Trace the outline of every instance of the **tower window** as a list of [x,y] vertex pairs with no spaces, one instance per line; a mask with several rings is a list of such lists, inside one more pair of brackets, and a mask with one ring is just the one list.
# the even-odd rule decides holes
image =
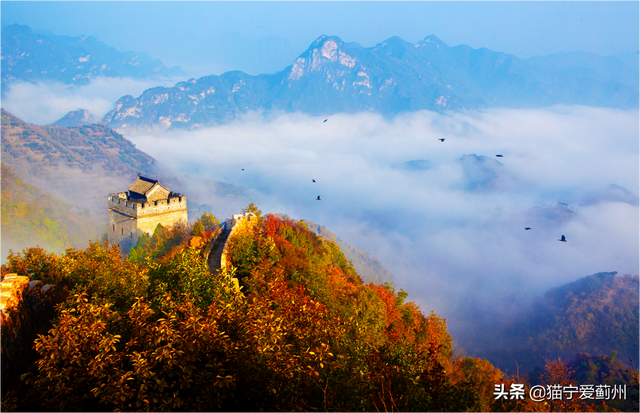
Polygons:
[[115,231],[115,226],[113,223],[112,227],[112,231],[116,232]]
[[121,228],[121,235],[123,235],[123,228]]

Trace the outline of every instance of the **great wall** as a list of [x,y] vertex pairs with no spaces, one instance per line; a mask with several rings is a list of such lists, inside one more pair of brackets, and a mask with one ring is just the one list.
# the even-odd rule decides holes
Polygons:
[[[55,286],[49,284],[45,285],[39,280],[30,280],[29,277],[16,274],[8,274],[2,279],[0,296],[1,364],[2,373],[1,378],[3,383],[14,383],[20,380],[20,375],[25,373],[27,368],[37,359],[37,354],[33,347],[33,343],[38,334],[45,334],[51,327],[52,321],[55,316]],[[215,237],[204,248],[206,261],[212,275],[218,274],[220,269],[227,266],[227,257],[231,238],[239,231],[255,224],[257,217],[253,212],[235,215],[221,224]],[[235,286],[239,290],[238,280],[234,278]],[[3,395],[8,386],[1,386]]]
[[[46,334],[51,327],[56,313],[55,307],[60,298],[56,296],[56,288],[20,274],[8,274],[2,279],[1,288],[0,314],[2,371],[2,395],[14,383],[20,380],[20,376],[37,360],[38,355],[34,348],[34,341],[38,334]],[[186,196],[171,191],[154,180],[139,175],[137,180],[129,186],[128,191],[111,194],[108,199],[108,211],[109,221],[107,231],[107,242],[120,245],[125,252],[133,245],[138,237],[142,235],[151,236],[159,223],[166,227],[177,224],[184,224],[188,222]],[[244,213],[235,215],[220,225],[214,233],[213,239],[204,247],[205,257],[210,272],[213,276],[220,274],[219,270],[227,266],[227,258],[231,237],[239,231],[255,223],[256,215],[252,213]],[[233,278],[237,291],[240,287],[237,279]]]
[[[51,321],[55,315],[55,287],[51,285],[45,285],[40,281],[36,280],[30,281],[28,277],[15,274],[8,274],[2,279],[0,297],[1,363],[1,377],[2,383],[10,383],[20,380],[20,375],[26,372],[24,368],[32,365],[38,355],[32,346],[37,334],[45,334],[51,326]],[[3,386],[3,394],[6,386]]]

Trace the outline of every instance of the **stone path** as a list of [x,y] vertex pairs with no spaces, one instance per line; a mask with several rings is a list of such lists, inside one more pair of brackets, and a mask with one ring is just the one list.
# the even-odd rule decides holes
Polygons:
[[213,244],[210,251],[208,259],[208,264],[211,274],[215,274],[216,271],[221,268],[221,259],[224,247],[231,231],[231,228],[227,228],[226,224],[222,229],[222,230],[215,239],[212,243]]

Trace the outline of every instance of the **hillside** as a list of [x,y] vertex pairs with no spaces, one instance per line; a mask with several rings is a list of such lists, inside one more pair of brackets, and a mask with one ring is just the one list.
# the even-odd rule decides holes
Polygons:
[[586,353],[594,355],[608,355],[615,351],[623,361],[632,356],[637,366],[639,335],[639,280],[638,276],[619,276],[614,272],[609,273],[598,273],[548,291],[531,306],[524,306],[510,321],[488,334],[486,330],[489,326],[479,323],[475,332],[469,335],[464,344],[471,348],[480,349],[476,352],[499,366],[512,370],[514,365],[514,360],[526,370],[543,365],[545,359],[561,358],[572,358],[578,353]]
[[99,225],[91,219],[89,210],[62,200],[22,181],[3,163],[1,176],[2,232],[2,262],[4,262],[10,249],[17,253],[24,248],[31,247],[38,245],[47,250],[59,254],[69,247],[84,248],[88,245],[88,240],[97,240],[101,234]]
[[90,36],[59,36],[51,34],[35,33],[27,26],[14,24],[2,28],[2,93],[14,81],[55,81],[66,84],[84,85],[89,83],[91,79],[100,76],[108,77],[163,78],[186,74],[178,67],[168,68],[159,60],[153,59],[144,53],[128,52],[121,52],[100,42],[97,38]]
[[[156,233],[147,246],[163,254],[150,253],[158,259],[136,264],[121,260],[117,250],[94,243],[86,251],[70,251],[60,257],[35,249],[14,257],[2,269],[2,274],[25,271],[44,282],[68,287],[68,300],[59,307],[54,329],[35,343],[41,358],[27,376],[28,385],[19,385],[2,398],[4,409],[120,410],[266,411],[317,410],[379,410],[386,403],[423,410],[459,410],[468,398],[456,397],[466,391],[454,388],[442,365],[449,365],[451,342],[444,320],[433,314],[425,316],[401,294],[386,286],[365,285],[336,245],[289,221],[281,221],[271,215],[240,231],[230,241],[231,267],[212,277],[199,247],[189,247],[192,229],[173,228]],[[239,277],[242,290],[238,291],[228,275]],[[116,377],[132,377],[123,388]],[[379,384],[392,379],[392,389]],[[57,365],[67,366],[61,375]],[[435,388],[449,395],[436,395]],[[83,355],[71,362],[74,353]]]
[[[507,378],[485,359],[454,356],[445,321],[433,313],[426,317],[403,291],[397,292],[388,285],[365,284],[335,243],[314,234],[302,224],[270,215],[248,221],[228,240],[228,267],[215,274],[209,273],[202,242],[213,234],[194,236],[197,227],[158,229],[140,252],[150,259],[135,263],[121,258],[118,248],[93,243],[85,250],[69,250],[60,256],[35,248],[13,256],[2,268],[2,276],[15,271],[56,286],[57,314],[51,330],[36,339],[33,363],[25,365],[23,379],[3,387],[2,410],[276,411],[338,410],[343,411],[549,411],[593,411],[596,406],[577,399],[550,406],[529,400],[495,399],[495,384],[507,387],[523,381]],[[570,379],[562,363],[548,363],[539,378],[544,386]],[[619,366],[582,356],[578,363],[593,362],[606,368]]]
[[88,208],[98,222],[104,221],[106,216],[104,201],[109,194],[126,187],[134,180],[139,171],[147,176],[158,177],[164,174],[154,159],[136,148],[130,141],[104,124],[94,124],[77,127],[40,126],[26,123],[3,109],[2,114],[2,162],[10,167],[25,181],[70,203]]
[[[570,55],[524,60],[512,55],[483,48],[475,49],[465,45],[450,47],[433,35],[413,44],[394,36],[370,48],[365,48],[356,43],[345,43],[338,36],[323,36],[318,37],[291,65],[277,73],[252,76],[239,71],[230,71],[219,76],[211,75],[178,83],[173,87],[157,87],[145,90],[139,97],[124,96],[116,102],[115,109],[105,115],[104,122],[117,129],[136,128],[148,129],[154,127],[191,129],[214,124],[226,123],[249,111],[270,111],[299,112],[316,115],[373,111],[389,117],[406,111],[427,110],[440,112],[493,107],[532,108],[574,104],[625,109],[638,107],[638,68],[625,60],[611,56],[606,59],[577,59]],[[605,67],[620,69],[618,76],[606,76],[603,72]]]
[[[365,251],[358,249],[350,243],[346,243],[324,227],[313,222],[304,220],[304,223],[310,231],[328,240],[336,243],[340,249],[347,257],[351,262],[358,273],[365,283],[373,282],[374,284],[393,283],[395,282],[393,275],[377,258],[373,257]],[[290,219],[289,215],[283,214],[273,214],[280,219]],[[292,220],[297,223],[301,221]]]

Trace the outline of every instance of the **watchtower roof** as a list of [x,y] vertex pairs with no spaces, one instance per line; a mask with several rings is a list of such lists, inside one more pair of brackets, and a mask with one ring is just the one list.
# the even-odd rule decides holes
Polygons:
[[140,175],[127,189],[131,192],[145,197],[149,195],[155,187],[160,187],[164,189],[168,192],[171,191],[158,183],[158,181],[154,179],[146,178]]
[[139,176],[137,180],[128,187],[129,191],[146,197],[156,185],[161,186],[156,179],[155,180],[141,176]]

